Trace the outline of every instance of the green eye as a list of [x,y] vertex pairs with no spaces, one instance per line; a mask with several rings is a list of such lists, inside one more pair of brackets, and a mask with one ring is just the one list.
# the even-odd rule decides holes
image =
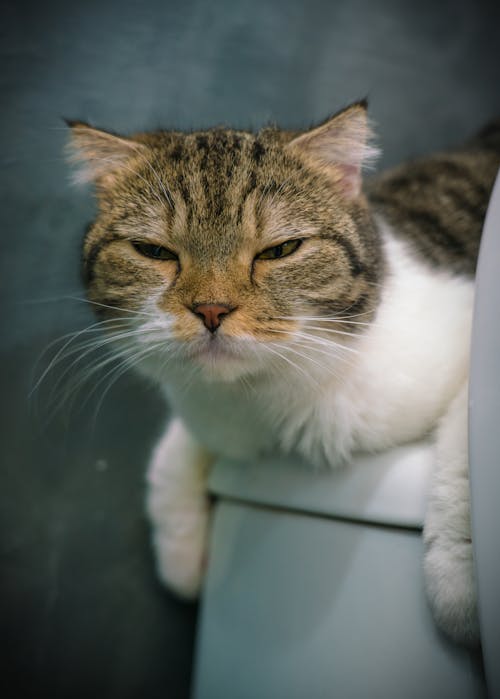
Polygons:
[[288,256],[297,250],[303,242],[300,238],[294,240],[290,240],[278,245],[266,249],[257,255],[255,259],[276,259]]
[[171,260],[178,261],[178,256],[167,248],[162,246],[138,241],[132,241],[133,248],[142,255],[146,257],[158,260]]

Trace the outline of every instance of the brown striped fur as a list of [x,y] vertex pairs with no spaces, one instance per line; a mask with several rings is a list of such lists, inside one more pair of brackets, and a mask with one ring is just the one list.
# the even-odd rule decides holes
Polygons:
[[[467,276],[474,272],[484,215],[500,157],[500,126],[493,124],[463,148],[406,164],[368,183],[366,197],[361,188],[361,167],[373,156],[365,103],[357,103],[301,135],[270,127],[255,134],[221,128],[195,133],[161,132],[121,138],[79,123],[72,124],[72,155],[83,165],[79,178],[95,182],[99,207],[97,217],[84,241],[84,263],[89,297],[106,317],[104,322],[124,367],[138,366],[166,390],[176,418],[171,422],[153,457],[149,472],[148,510],[155,525],[154,538],[162,580],[185,596],[193,596],[200,587],[206,553],[208,506],[205,495],[207,473],[214,454],[250,459],[272,450],[301,455],[309,464],[334,466],[343,463],[356,451],[375,451],[423,437],[436,428],[434,480],[431,484],[424,531],[426,584],[431,605],[440,627],[459,642],[476,643],[478,632],[472,563],[467,480],[467,369],[474,286]],[[378,214],[391,225],[379,224]]]
[[[356,103],[302,136],[270,127],[254,133],[220,128],[192,133],[158,131],[124,139],[77,122],[72,123],[72,156],[84,165],[79,179],[96,181],[99,215],[85,238],[84,264],[90,300],[100,304],[132,310],[142,308],[151,296],[160,292],[160,307],[176,319],[174,329],[178,339],[187,341],[198,332],[200,319],[191,311],[196,304],[219,303],[235,309],[223,323],[228,336],[248,335],[267,340],[272,332],[289,327],[294,314],[349,316],[363,314],[366,321],[375,313],[384,272],[381,244],[372,213],[380,213],[431,263],[461,273],[474,272],[482,224],[495,173],[499,164],[498,125],[490,128],[464,148],[404,165],[372,181],[367,188],[372,208],[359,189],[359,172],[365,158],[369,133],[365,103]],[[267,248],[295,238],[304,241],[295,253],[278,260],[260,260],[256,256]],[[140,254],[134,246],[137,240],[168,248],[178,256],[178,260],[154,260]]]
[[[227,335],[250,334],[257,339],[276,338],[268,333],[291,325],[294,314],[352,315],[364,313],[367,321],[376,307],[383,270],[381,248],[365,198],[356,190],[363,155],[360,148],[368,133],[365,105],[359,103],[344,111],[306,137],[268,127],[256,134],[226,129],[215,129],[194,133],[159,132],[123,139],[76,122],[73,126],[73,152],[84,165],[83,179],[95,179],[100,214],[84,240],[84,264],[90,300],[100,304],[138,310],[159,288],[162,292],[160,307],[176,318],[175,331],[178,338],[186,341],[198,331],[200,320],[188,310],[201,303],[221,303],[235,309],[223,322]],[[291,239],[302,239],[301,247],[290,256],[273,260],[259,260],[256,256],[265,249]],[[178,260],[160,261],[142,256],[131,243],[143,241],[165,247],[176,253]],[[353,162],[335,164],[320,156],[330,152],[331,123],[336,141]]]
[[483,223],[493,183],[500,164],[500,121],[489,125],[473,140],[460,149],[430,156],[398,167],[377,179],[368,186],[369,197],[374,206],[392,225],[395,232],[411,242],[415,249],[433,266],[445,268],[459,274],[473,274],[476,265]]

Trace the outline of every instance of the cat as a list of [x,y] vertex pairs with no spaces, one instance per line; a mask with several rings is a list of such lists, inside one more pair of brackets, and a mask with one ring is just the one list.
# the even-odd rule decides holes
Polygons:
[[439,627],[455,641],[471,645],[479,643],[470,528],[467,450],[467,385],[474,274],[483,219],[500,159],[500,124],[490,126],[461,149],[425,157],[363,182],[362,169],[377,158],[366,102],[360,100],[304,133],[267,127],[256,133],[219,127],[199,132],[160,131],[124,137],[71,121],[71,158],[78,163],[77,180],[95,184],[99,212],[84,241],[83,264],[88,297],[122,356],[162,386],[174,415],[154,452],[148,471],[148,503],[160,577],[173,591],[187,598],[196,598],[203,580],[210,509],[205,485],[213,459],[220,455],[247,459],[275,451],[300,454],[307,465],[335,467],[347,463],[353,451],[378,451],[434,433],[435,469],[424,527],[424,576],[429,602]]

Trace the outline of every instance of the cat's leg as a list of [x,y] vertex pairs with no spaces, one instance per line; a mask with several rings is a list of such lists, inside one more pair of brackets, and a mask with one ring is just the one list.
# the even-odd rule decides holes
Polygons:
[[211,458],[197,443],[178,418],[168,424],[167,430],[155,449],[149,467],[147,477],[147,510],[153,526],[153,540],[157,561],[158,572],[161,579],[170,589],[184,598],[193,599],[199,594],[205,566],[209,516],[209,504],[206,485]]
[[476,645],[479,641],[479,635],[470,522],[470,493],[468,471],[468,393],[466,383],[452,402],[438,429],[436,447],[436,466],[431,485],[424,529],[424,541],[426,549],[424,565],[428,598],[437,624],[449,636],[456,641],[468,645]]

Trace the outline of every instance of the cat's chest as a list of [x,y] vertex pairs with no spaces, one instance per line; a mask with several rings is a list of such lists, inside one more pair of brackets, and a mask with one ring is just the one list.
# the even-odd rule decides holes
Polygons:
[[352,425],[355,447],[363,449],[380,449],[392,444],[417,438],[434,428],[450,402],[467,379],[474,292],[473,282],[470,278],[456,276],[430,268],[408,253],[405,247],[388,235],[385,240],[390,271],[376,319],[358,346],[359,353],[356,367],[337,399],[337,416],[348,415]]
[[[287,373],[247,386],[240,382],[193,384],[186,390],[185,382],[168,386],[167,392],[170,403],[196,438],[213,453],[240,458],[248,458],[278,449],[286,452],[299,451],[309,462],[334,464],[355,450],[379,450],[395,444],[418,438],[432,429],[467,376],[469,340],[473,301],[473,283],[467,278],[456,278],[431,270],[409,256],[400,244],[389,240],[387,248],[390,271],[377,317],[356,345],[348,364],[335,365],[335,358],[324,357],[325,373],[318,378],[318,360],[308,366],[306,358],[299,372],[288,363]],[[311,372],[311,382],[304,378],[306,367]],[[342,379],[329,379],[329,370]]]
[[275,434],[268,419],[264,415],[262,394],[253,389],[238,383],[234,385],[228,384],[204,383],[195,385],[186,390],[185,386],[173,383],[166,388],[167,397],[176,412],[200,443],[213,453],[238,458],[248,458],[275,449],[277,445]]

